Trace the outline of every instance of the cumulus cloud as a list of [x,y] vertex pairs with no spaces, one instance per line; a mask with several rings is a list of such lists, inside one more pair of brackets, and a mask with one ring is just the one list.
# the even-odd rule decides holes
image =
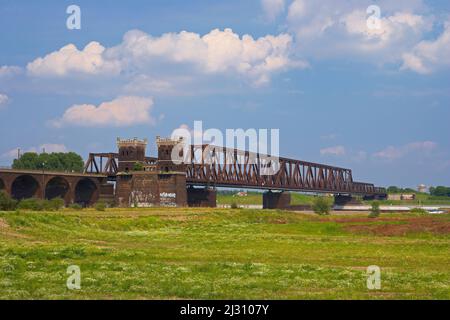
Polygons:
[[[307,67],[306,62],[291,60],[290,49],[292,42],[292,37],[286,33],[275,36],[269,35],[255,39],[247,33],[241,37],[230,29],[215,29],[204,35],[185,31],[178,33],[169,33],[156,37],[138,30],[129,31],[124,36],[122,43],[112,48],[106,48],[97,42],[92,42],[80,51],[72,43],[43,57],[30,62],[27,67],[29,74],[36,76],[63,76],[75,74],[114,74],[136,72],[148,76],[156,72],[173,72],[175,66],[191,66],[192,70],[205,74],[228,74],[242,76],[250,80],[252,84],[259,85],[268,83],[272,74],[291,68]],[[161,65],[168,65],[163,69]]]
[[74,73],[95,74],[116,74],[120,72],[120,64],[116,61],[108,60],[104,58],[104,54],[105,48],[97,42],[90,42],[81,52],[74,44],[69,44],[65,46],[58,51],[49,54],[42,58],[40,57],[31,62],[27,65],[27,69],[30,74],[36,76],[58,76],[73,75]]
[[136,93],[141,93],[168,92],[173,90],[173,86],[171,82],[166,80],[154,78],[144,74],[142,74],[133,78],[124,88],[125,92]]
[[435,22],[433,15],[426,15],[423,2],[418,0],[400,4],[382,0],[377,3],[381,11],[378,28],[369,28],[367,19],[373,15],[367,12],[367,8],[374,3],[369,1],[353,0],[342,2],[331,0],[316,1],[294,0],[288,8],[287,23],[289,30],[294,34],[297,45],[296,50],[305,57],[320,58],[334,58],[338,55],[349,57],[355,57],[380,65],[391,63],[401,66],[404,59],[404,55],[420,42],[428,32],[432,30]]
[[261,4],[265,15],[268,20],[270,21],[274,21],[285,9],[285,0],[261,0]]
[[22,69],[20,67],[16,66],[0,66],[0,79],[10,77],[21,73],[22,71]]
[[9,101],[9,97],[5,94],[0,93],[0,109],[4,107],[8,102]]
[[327,155],[338,156],[342,156],[346,154],[346,150],[344,146],[338,145],[340,146],[335,146],[321,149],[320,152],[321,155]]
[[422,41],[415,46],[411,53],[405,53],[403,56],[403,69],[409,69],[422,74],[428,74],[434,71],[441,66],[450,66],[450,20],[445,23],[444,29],[437,39],[433,40],[428,40]]
[[222,30],[215,29],[203,36],[196,33],[184,31],[177,33],[167,33],[157,38],[138,30],[133,30],[126,33],[121,44],[108,50],[107,55],[112,58],[121,61],[122,65],[137,68],[141,68],[146,65],[157,62],[190,65],[200,72],[206,74],[229,74],[242,75],[250,79],[256,84],[262,84],[268,82],[272,73],[295,67],[305,67],[306,63],[299,61],[293,61],[290,57],[290,48],[293,38],[287,34],[281,34],[277,36],[270,35],[256,39],[249,35],[240,36],[229,29]]
[[74,105],[67,109],[61,118],[50,122],[56,127],[60,127],[68,125],[91,127],[102,127],[109,126],[122,127],[141,124],[154,124],[155,121],[150,112],[153,106],[153,99],[133,96],[124,96],[111,101],[102,103],[98,106],[90,104]]
[[390,146],[374,154],[376,158],[382,159],[390,161],[399,159],[404,157],[414,152],[424,154],[428,154],[437,148],[437,143],[432,141],[421,141],[417,142],[413,142],[402,146]]

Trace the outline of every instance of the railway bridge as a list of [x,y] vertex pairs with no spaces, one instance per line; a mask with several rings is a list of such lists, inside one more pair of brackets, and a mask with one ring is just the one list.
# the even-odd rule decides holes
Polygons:
[[[114,202],[119,206],[216,206],[216,188],[240,188],[264,190],[263,202],[265,208],[284,208],[290,205],[290,191],[334,194],[336,203],[346,203],[356,196],[368,199],[381,199],[386,197],[386,190],[368,183],[354,181],[352,173],[350,169],[286,158],[274,158],[270,156],[239,150],[207,145],[196,146],[192,145],[179,150],[175,148],[181,145],[179,141],[157,137],[158,157],[146,157],[147,140],[131,139],[117,139],[118,153],[90,153],[82,173],[32,171],[0,169],[0,188],[17,200],[33,197],[48,199],[60,197],[67,203],[77,203],[88,206],[99,200]],[[180,158],[173,161],[174,149]]]

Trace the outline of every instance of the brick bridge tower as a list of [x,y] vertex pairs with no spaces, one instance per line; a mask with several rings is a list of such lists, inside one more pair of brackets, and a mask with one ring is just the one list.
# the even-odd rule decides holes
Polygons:
[[119,172],[125,172],[132,171],[135,163],[145,164],[145,156],[147,143],[147,139],[141,140],[136,138],[130,139],[123,139],[117,138],[117,144],[119,153],[118,162],[118,168]]

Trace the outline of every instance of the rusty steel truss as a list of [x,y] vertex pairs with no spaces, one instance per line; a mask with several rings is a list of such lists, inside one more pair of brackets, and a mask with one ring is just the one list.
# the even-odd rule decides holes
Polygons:
[[[88,159],[85,164],[84,173],[88,173],[103,174],[110,176],[115,176],[118,172],[118,163],[119,153],[90,153]],[[145,157],[145,164],[156,164],[158,158],[149,157]]]
[[191,146],[190,153],[185,159],[187,175],[187,183],[191,185],[207,185],[221,187],[240,187],[260,189],[291,191],[302,191],[341,194],[374,195],[384,195],[386,190],[367,183],[353,182],[352,170],[343,168],[285,158],[280,158],[239,150],[206,145],[202,146]]
[[[372,195],[386,195],[386,189],[377,187],[372,184],[353,181],[352,171],[348,169],[321,164],[285,158],[280,158],[244,151],[207,145],[197,146],[191,145],[183,155],[182,163],[179,162],[181,168],[186,171],[186,181],[188,185],[245,188],[288,191],[298,191],[339,194]],[[118,174],[118,153],[91,153],[84,169],[85,173],[105,174],[112,177]],[[158,158],[146,157],[146,164],[157,164]]]

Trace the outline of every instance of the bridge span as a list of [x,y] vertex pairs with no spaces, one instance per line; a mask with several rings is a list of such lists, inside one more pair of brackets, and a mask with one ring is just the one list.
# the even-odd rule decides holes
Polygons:
[[[117,141],[119,153],[90,153],[83,173],[33,171],[0,169],[0,187],[14,198],[19,199],[34,197],[49,199],[60,196],[68,203],[78,203],[89,206],[99,200],[112,201],[121,206],[215,206],[215,187],[257,189],[267,191],[264,198],[269,204],[265,207],[277,207],[276,203],[289,201],[286,195],[290,191],[334,194],[338,201],[348,202],[352,196],[359,196],[370,199],[382,198],[386,197],[386,190],[369,183],[356,182],[350,169],[286,158],[276,158],[251,152],[208,145],[192,146],[178,151],[182,161],[173,161],[172,154],[179,141],[157,138],[158,157],[149,157],[145,155],[147,140],[130,139]],[[272,170],[272,174],[267,174],[268,168]]]

